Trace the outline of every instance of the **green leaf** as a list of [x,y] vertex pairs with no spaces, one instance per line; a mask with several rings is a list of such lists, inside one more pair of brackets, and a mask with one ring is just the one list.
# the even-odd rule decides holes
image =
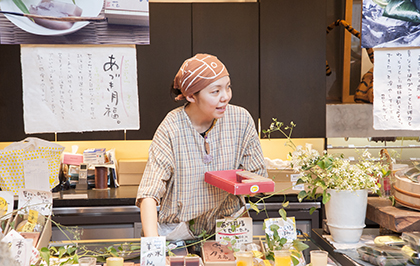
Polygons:
[[22,0],[13,0],[13,1],[15,4],[23,13],[28,14],[29,14],[29,11],[25,4],[24,4]]
[[300,191],[298,194],[298,198],[299,202],[303,202],[301,201],[307,197],[307,192],[304,190]]
[[313,213],[317,208],[318,207],[316,207],[311,207],[309,212],[311,216]]
[[287,201],[282,204],[283,208],[287,208],[289,205],[289,201]]
[[331,196],[330,194],[326,192],[326,189],[323,194],[323,198],[322,200],[323,204],[325,204],[330,200]]
[[207,231],[203,229],[201,233],[201,234],[197,237],[200,238],[206,235]]
[[41,247],[40,254],[41,258],[47,263],[47,266],[51,265],[50,264],[50,252],[48,248],[44,247],[42,249]]
[[61,246],[58,251],[59,253],[59,258],[62,258],[63,255],[66,254],[67,251],[65,247],[63,246]]
[[304,250],[310,247],[306,244],[298,240],[293,240],[293,245],[298,252],[299,250],[299,252]]
[[287,215],[286,211],[282,208],[283,209],[279,209],[279,213],[280,215],[283,219],[285,222],[287,219]]
[[255,203],[251,202],[249,202],[250,206],[250,208],[256,212],[258,214],[260,211]]
[[221,221],[217,222],[216,227],[221,227],[223,223],[224,222]]

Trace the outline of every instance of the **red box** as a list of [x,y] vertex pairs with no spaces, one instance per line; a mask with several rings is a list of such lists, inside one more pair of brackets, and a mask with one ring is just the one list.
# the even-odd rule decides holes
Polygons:
[[273,192],[275,187],[275,182],[267,178],[267,181],[263,181],[244,183],[237,182],[236,172],[244,170],[239,169],[237,170],[214,171],[206,172],[205,175],[205,181],[209,184],[213,185],[230,193],[236,195],[245,195],[258,193],[262,193]]

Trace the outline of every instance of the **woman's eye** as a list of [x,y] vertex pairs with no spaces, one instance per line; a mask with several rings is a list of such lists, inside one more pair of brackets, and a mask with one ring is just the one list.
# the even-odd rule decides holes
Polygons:
[[215,90],[211,93],[216,94],[220,91],[219,90]]

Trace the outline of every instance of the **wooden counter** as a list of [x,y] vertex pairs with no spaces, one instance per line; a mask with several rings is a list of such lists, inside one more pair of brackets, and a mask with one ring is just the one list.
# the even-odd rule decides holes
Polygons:
[[400,206],[396,207],[391,205],[391,201],[388,199],[377,197],[369,197],[368,202],[366,218],[374,222],[387,229],[391,230],[395,232],[399,232],[420,231],[420,212],[415,210]]

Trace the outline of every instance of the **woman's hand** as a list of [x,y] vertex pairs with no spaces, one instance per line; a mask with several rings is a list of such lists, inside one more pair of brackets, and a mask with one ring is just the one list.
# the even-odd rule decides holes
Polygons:
[[158,236],[157,223],[157,204],[154,198],[143,198],[140,202],[140,213],[143,233],[145,237],[153,237]]

